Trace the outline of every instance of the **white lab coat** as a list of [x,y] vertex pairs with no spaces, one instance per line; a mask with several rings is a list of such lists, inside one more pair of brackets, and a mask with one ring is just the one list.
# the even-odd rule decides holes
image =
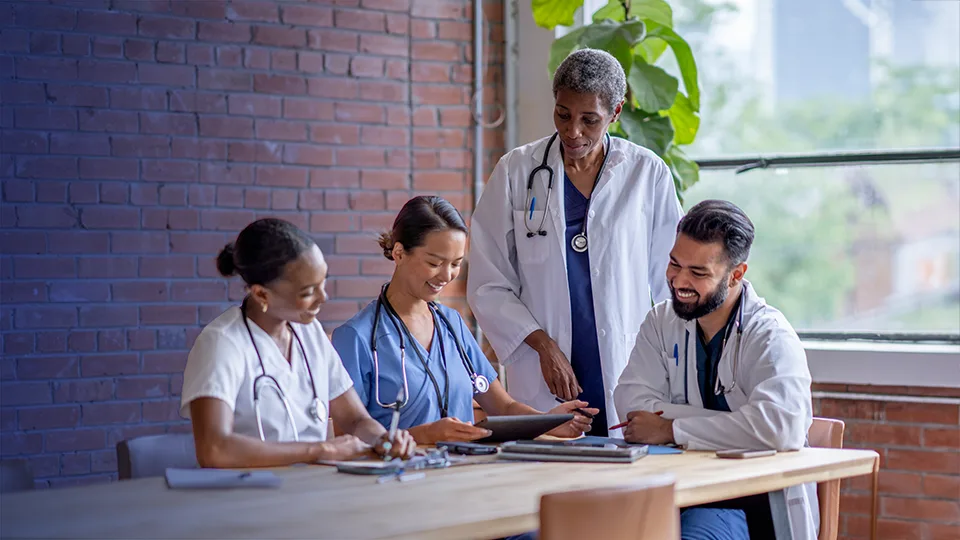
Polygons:
[[[528,175],[541,161],[549,137],[515,149],[501,158],[484,190],[472,217],[467,291],[469,304],[505,370],[509,393],[518,400],[544,412],[558,405],[542,377],[538,354],[522,341],[532,332],[541,328],[556,342],[569,360],[571,352],[571,311],[566,262],[563,164],[558,139],[551,147],[548,162],[555,172],[553,191],[547,200],[547,174],[539,173],[534,183],[536,207],[528,226],[536,232],[542,217],[547,236],[526,237],[529,212],[526,199]],[[592,288],[608,424],[618,423],[612,394],[643,318],[654,303],[670,296],[664,273],[682,212],[668,167],[656,154],[624,139],[612,137],[605,167],[592,195],[587,220]]]
[[[729,388],[732,378],[736,386],[725,396],[732,413],[704,409],[698,385],[696,352],[697,322],[681,320],[673,311],[670,301],[660,303],[647,315],[615,392],[616,407],[622,418],[632,411],[663,411],[663,418],[674,419],[673,429],[676,442],[691,450],[756,449],[797,450],[805,446],[807,433],[812,421],[811,378],[804,349],[797,334],[782,314],[758,296],[748,281],[743,280],[743,334],[737,370],[733,374],[733,361],[737,345],[736,331],[732,332],[722,352],[718,370],[722,384]],[[789,520],[794,539],[816,539],[819,526],[819,511],[815,483],[785,489]],[[679,353],[674,356],[674,345]]]

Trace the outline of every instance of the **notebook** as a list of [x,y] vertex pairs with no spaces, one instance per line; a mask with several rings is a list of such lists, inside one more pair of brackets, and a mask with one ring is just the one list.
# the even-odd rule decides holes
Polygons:
[[[623,438],[616,438],[592,436],[585,436],[578,439],[569,441],[565,441],[565,444],[578,445],[588,445],[611,444],[621,447],[640,446],[645,446],[626,442]],[[683,454],[683,450],[677,446],[655,445],[647,445],[649,455]]]
[[636,446],[620,447],[613,445],[596,446],[561,444],[549,442],[532,441],[528,442],[505,443],[501,448],[499,458],[509,460],[549,461],[599,462],[616,463],[631,463],[647,455],[648,449],[646,445]]
[[168,487],[172,489],[215,489],[238,488],[278,488],[282,483],[282,479],[270,471],[248,471],[202,468],[188,469],[166,468],[165,476]]

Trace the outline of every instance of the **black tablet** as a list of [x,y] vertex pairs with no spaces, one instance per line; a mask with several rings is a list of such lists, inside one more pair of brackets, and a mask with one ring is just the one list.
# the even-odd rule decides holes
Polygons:
[[473,442],[484,443],[493,443],[522,440],[531,440],[573,419],[574,414],[545,414],[537,415],[490,416],[475,425],[493,431],[491,436]]

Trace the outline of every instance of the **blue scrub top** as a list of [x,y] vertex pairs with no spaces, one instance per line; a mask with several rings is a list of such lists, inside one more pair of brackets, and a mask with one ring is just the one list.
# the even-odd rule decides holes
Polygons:
[[[401,409],[399,427],[404,430],[441,419],[440,402],[434,387],[414,349],[418,349],[435,377],[442,397],[449,376],[449,404],[448,415],[464,422],[473,422],[473,387],[468,370],[461,359],[453,336],[443,320],[438,317],[431,349],[429,353],[414,339],[404,336],[406,351],[406,371],[410,396],[406,404]],[[332,342],[351,377],[360,399],[372,417],[388,429],[391,420],[392,410],[380,406],[374,393],[374,381],[375,373],[370,341],[377,301],[374,300],[352,318],[333,332]],[[379,400],[385,404],[394,402],[403,384],[398,333],[384,305],[381,309],[377,335],[377,350],[379,365]],[[456,310],[440,304],[439,309],[450,322],[474,368],[492,383],[497,374]]]
[[594,307],[592,296],[592,284],[590,271],[589,250],[579,253],[574,250],[571,243],[574,236],[580,233],[588,208],[588,200],[576,187],[567,174],[564,174],[564,203],[566,226],[565,232],[568,282],[571,305],[572,343],[570,360],[578,382],[583,390],[578,398],[589,403],[589,407],[600,408],[600,413],[593,419],[591,431],[587,435],[607,436],[608,426],[606,418],[604,388]]

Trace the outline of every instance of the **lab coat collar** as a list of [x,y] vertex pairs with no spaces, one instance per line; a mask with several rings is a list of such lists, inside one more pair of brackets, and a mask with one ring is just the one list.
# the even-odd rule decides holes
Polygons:
[[[609,155],[606,162],[604,173],[611,171],[626,161],[626,155],[623,150],[625,141],[618,137],[610,136],[610,142]],[[531,160],[538,165],[543,161],[544,152],[549,141],[552,136],[552,134],[536,142],[534,151],[530,153]],[[558,136],[551,147],[547,162],[547,164],[559,163],[562,169],[562,157],[560,151],[561,143]],[[562,180],[563,169],[554,172]]]

